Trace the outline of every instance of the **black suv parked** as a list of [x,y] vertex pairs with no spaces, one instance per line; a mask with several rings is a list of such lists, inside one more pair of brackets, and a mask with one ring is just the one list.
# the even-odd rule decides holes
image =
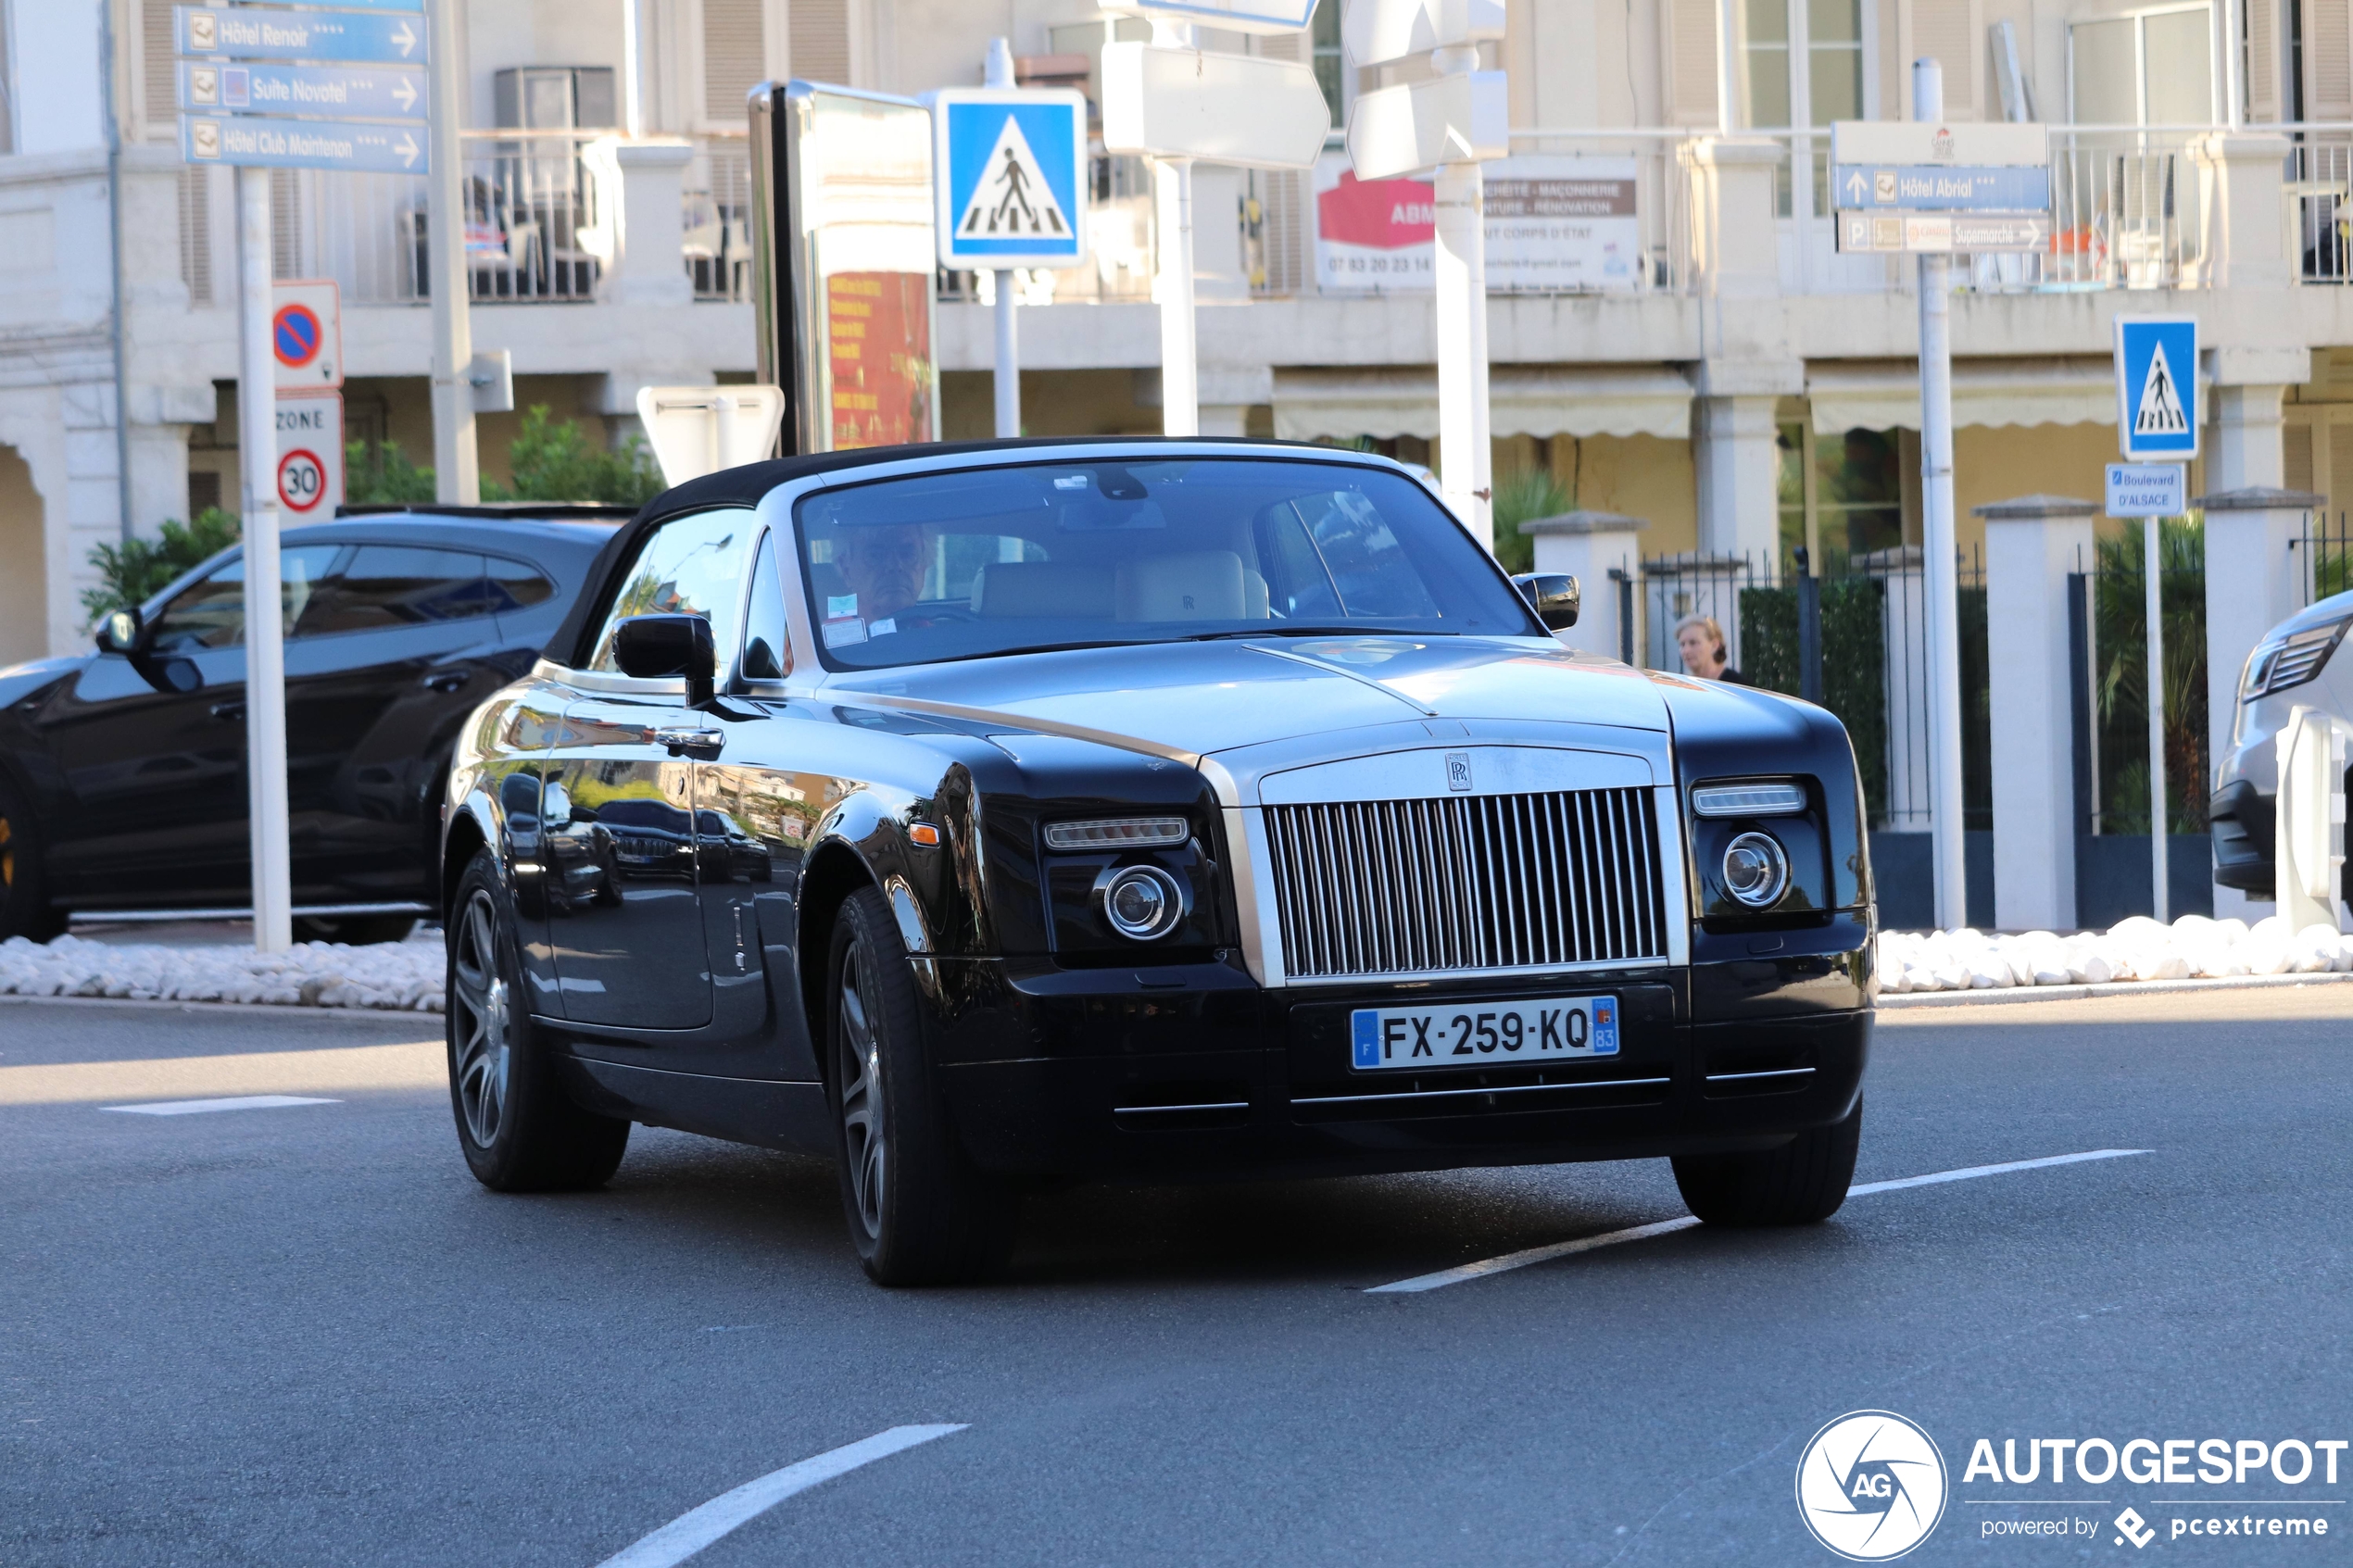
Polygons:
[[[397,940],[437,906],[438,809],[458,729],[476,705],[527,671],[569,609],[596,555],[630,508],[525,503],[469,508],[347,508],[336,521],[289,529],[282,535],[293,879],[298,937],[347,941]],[[102,628],[98,652],[0,669],[0,935],[47,938],[74,913],[247,909],[250,903],[242,552],[233,548],[187,574],[140,608],[137,634],[123,647]]]

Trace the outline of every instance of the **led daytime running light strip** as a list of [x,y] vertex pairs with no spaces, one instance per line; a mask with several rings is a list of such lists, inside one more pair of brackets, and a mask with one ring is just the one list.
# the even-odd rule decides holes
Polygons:
[[1184,818],[1164,817],[1102,820],[1047,824],[1044,833],[1049,848],[1063,851],[1096,850],[1178,846],[1187,842],[1191,835],[1189,823]]

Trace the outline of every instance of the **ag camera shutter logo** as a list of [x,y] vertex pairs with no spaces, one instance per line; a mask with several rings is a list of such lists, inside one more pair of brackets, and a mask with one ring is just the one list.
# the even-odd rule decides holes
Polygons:
[[1795,1496],[1801,1517],[1817,1540],[1834,1554],[1850,1561],[1874,1562],[1900,1558],[1928,1537],[1943,1516],[1948,1499],[1948,1477],[1939,1449],[1923,1430],[1905,1417],[1884,1411],[1859,1411],[1837,1418],[1819,1430],[1807,1444],[1796,1467]]

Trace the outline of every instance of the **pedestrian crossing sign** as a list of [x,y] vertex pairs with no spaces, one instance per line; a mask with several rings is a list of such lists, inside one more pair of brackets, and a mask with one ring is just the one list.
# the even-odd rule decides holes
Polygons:
[[2189,316],[2120,316],[2115,319],[2115,364],[2118,382],[2120,448],[2126,459],[2191,459],[2198,455],[2202,414],[2199,398],[2197,322]]
[[937,224],[940,262],[950,269],[1065,269],[1085,261],[1088,174],[1086,100],[1076,92],[985,88],[944,90],[930,96],[936,144]]

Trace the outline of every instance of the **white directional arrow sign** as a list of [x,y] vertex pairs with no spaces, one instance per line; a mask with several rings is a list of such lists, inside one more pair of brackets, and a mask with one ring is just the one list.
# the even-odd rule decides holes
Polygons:
[[410,57],[417,42],[417,35],[404,19],[391,33],[391,37],[398,46],[403,58]]
[[1265,34],[1297,33],[1308,28],[1318,0],[1101,0],[1101,11],[1227,31]]
[[1346,142],[1353,169],[1359,180],[1385,179],[1445,163],[1482,161],[1508,155],[1509,105],[1505,73],[1498,71],[1454,74],[1359,94],[1350,113]]
[[1352,0],[1343,13],[1343,36],[1348,56],[1358,65],[1369,66],[1446,46],[1504,39],[1506,26],[1504,0]]
[[405,113],[412,110],[420,96],[416,87],[405,79],[401,79],[395,86],[394,96]]
[[1320,156],[1329,126],[1329,110],[1311,67],[1295,61],[1170,48],[1137,42],[1106,44],[1102,53],[1102,132],[1106,151],[1258,168],[1310,169]]

